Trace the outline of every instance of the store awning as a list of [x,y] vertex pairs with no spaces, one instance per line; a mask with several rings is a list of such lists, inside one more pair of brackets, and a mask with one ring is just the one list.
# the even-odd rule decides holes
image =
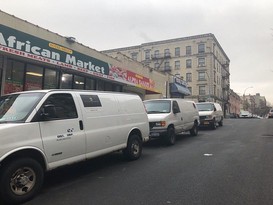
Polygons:
[[171,89],[169,90],[173,93],[180,93],[186,95],[191,95],[191,93],[187,87],[174,83],[170,83]]

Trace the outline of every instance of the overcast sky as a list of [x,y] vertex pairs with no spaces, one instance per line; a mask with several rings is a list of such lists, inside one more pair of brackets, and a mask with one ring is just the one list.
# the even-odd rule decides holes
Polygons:
[[[231,88],[240,95],[247,94],[253,95],[259,93],[263,96],[273,105],[273,0],[79,0],[75,1],[69,0],[1,0],[1,4],[0,9],[3,11],[59,34],[63,36],[72,36],[76,38],[78,42],[97,50],[103,50],[138,45],[149,42],[189,36],[207,33],[213,33],[221,45],[230,60],[230,74]],[[253,88],[245,89],[252,86]]]

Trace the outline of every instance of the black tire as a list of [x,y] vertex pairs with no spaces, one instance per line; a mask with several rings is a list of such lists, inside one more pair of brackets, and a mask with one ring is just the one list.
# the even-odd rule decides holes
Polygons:
[[216,121],[217,120],[213,119],[213,122],[211,126],[211,129],[215,130],[217,128]]
[[195,122],[194,125],[190,131],[191,136],[197,136],[198,134],[198,126]]
[[141,156],[142,152],[142,144],[143,144],[140,136],[136,134],[134,134],[130,136],[127,143],[127,146],[123,151],[124,156],[129,160],[136,160]]
[[174,145],[176,141],[176,136],[174,128],[170,127],[169,127],[167,131],[167,135],[165,136],[165,140],[167,145]]
[[3,166],[1,170],[0,181],[0,198],[5,202],[9,204],[20,204],[33,198],[40,190],[42,186],[44,177],[44,171],[42,167],[36,160],[29,158],[21,158],[13,161]]
[[221,128],[223,125],[223,119],[220,119],[222,120],[218,123]]

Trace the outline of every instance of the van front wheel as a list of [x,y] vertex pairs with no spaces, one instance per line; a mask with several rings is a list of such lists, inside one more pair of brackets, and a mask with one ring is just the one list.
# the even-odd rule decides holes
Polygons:
[[141,137],[136,134],[134,134],[130,136],[127,143],[127,147],[123,150],[123,153],[128,160],[136,160],[141,156],[142,152],[142,142]]
[[211,127],[214,131],[217,127],[216,120],[214,118],[211,126]]
[[44,172],[41,166],[38,162],[33,159],[29,158],[22,158],[11,162],[3,167],[1,171],[0,184],[1,184],[0,191],[0,198],[9,203],[16,204],[24,202],[30,199],[38,193],[42,186],[44,174]]
[[174,145],[176,141],[176,136],[174,128],[170,127],[169,127],[167,131],[167,134],[165,139],[168,146],[169,145]]

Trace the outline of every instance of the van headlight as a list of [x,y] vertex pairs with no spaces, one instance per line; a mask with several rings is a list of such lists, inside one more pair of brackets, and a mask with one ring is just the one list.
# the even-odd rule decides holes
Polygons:
[[158,121],[160,122],[155,122],[155,127],[165,127],[166,125],[166,121]]
[[207,114],[206,119],[209,120],[213,119],[213,116],[212,115],[208,115]]

